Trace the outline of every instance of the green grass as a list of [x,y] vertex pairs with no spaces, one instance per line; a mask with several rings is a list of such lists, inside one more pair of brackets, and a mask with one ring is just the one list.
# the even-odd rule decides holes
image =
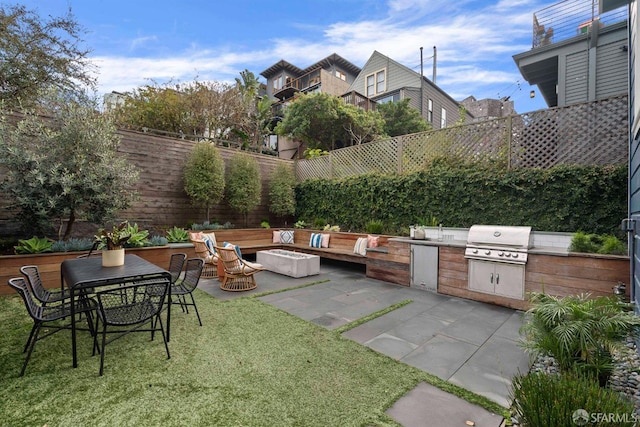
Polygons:
[[38,342],[24,377],[18,377],[23,358],[22,349],[32,324],[21,301],[15,297],[0,297],[0,323],[3,327],[0,345],[0,425],[21,426],[213,426],[398,426],[384,411],[420,381],[427,381],[497,413],[504,413],[504,408],[482,397],[466,391],[347,339],[335,332],[297,318],[254,298],[242,298],[226,301],[217,300],[197,290],[196,298],[204,326],[200,327],[194,314],[184,314],[178,309],[173,310],[170,349],[172,358],[168,361],[160,338],[151,343],[147,333],[131,334],[107,346],[104,377],[98,377],[99,356],[91,357],[91,340],[86,332],[81,332],[79,339],[79,367],[72,370],[69,331],[64,331]]

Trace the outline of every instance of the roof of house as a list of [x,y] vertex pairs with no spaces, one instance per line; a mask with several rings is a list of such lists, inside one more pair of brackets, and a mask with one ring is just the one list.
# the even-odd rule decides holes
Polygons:
[[268,78],[284,70],[288,70],[294,74],[299,75],[305,74],[315,69],[323,67],[327,65],[336,64],[349,73],[356,75],[361,71],[361,69],[349,61],[334,53],[303,69],[300,68],[284,60],[282,60],[272,65],[260,73],[263,77]]

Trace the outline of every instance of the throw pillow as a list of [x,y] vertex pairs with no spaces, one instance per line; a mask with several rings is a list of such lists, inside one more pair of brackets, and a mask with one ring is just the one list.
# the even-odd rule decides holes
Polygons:
[[281,230],[280,233],[280,243],[287,244],[293,244],[294,242],[294,231],[292,230]]
[[319,248],[321,247],[322,239],[322,235],[319,233],[312,233],[310,239],[309,247]]
[[379,237],[377,236],[368,235],[367,238],[368,242],[368,246],[369,248],[373,248],[378,247],[378,241]]
[[354,248],[353,253],[358,254],[364,256],[366,255],[366,250],[368,241],[366,237],[361,237],[359,238],[358,238],[354,246]]
[[275,243],[281,243],[281,232],[279,231],[273,231],[273,235],[272,242]]
[[224,242],[223,245],[223,247],[233,247],[235,250],[237,254],[238,258],[242,260],[242,256],[241,251],[238,245],[235,245],[228,242]]
[[207,248],[211,254],[215,254],[215,247],[217,244],[216,240],[215,235],[214,233],[201,233],[202,239],[207,247]]
[[330,247],[329,246],[330,234],[322,234],[322,240],[321,247],[326,248]]
[[189,232],[190,238],[190,240],[195,241],[199,240],[203,240],[202,233],[200,232]]

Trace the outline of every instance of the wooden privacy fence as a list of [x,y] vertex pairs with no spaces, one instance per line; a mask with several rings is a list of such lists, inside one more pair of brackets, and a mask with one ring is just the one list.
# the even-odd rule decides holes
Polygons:
[[296,173],[299,180],[319,178],[340,178],[374,172],[389,174],[405,174],[423,170],[434,159],[441,156],[462,158],[473,161],[503,161],[507,167],[530,167],[549,168],[560,164],[611,165],[625,163],[628,157],[628,108],[626,94],[597,101],[538,111],[391,138],[332,151],[326,156],[296,162]]

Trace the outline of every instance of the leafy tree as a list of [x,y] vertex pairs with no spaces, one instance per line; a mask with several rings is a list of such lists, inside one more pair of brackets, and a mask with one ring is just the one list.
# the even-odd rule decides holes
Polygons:
[[255,74],[246,69],[240,72],[241,78],[236,78],[236,87],[240,93],[247,109],[248,114],[245,120],[237,125],[244,133],[253,146],[257,148],[262,144],[265,138],[270,132],[268,127],[271,117],[271,111],[272,101],[266,96],[260,98],[259,93],[261,85]]
[[284,118],[276,127],[276,133],[283,136],[288,136],[308,144],[310,148],[318,148],[328,150],[336,149],[336,143],[346,141],[350,139],[346,134],[344,123],[346,116],[343,112],[344,103],[338,97],[324,93],[301,94],[286,110]]
[[291,165],[280,163],[274,169],[270,178],[270,189],[269,193],[270,201],[270,212],[278,216],[294,215],[295,211],[295,191],[296,181],[293,169]]
[[0,4],[0,100],[8,108],[14,109],[20,106],[34,106],[41,90],[55,88],[64,91],[75,92],[86,87],[93,88],[95,83],[87,57],[89,50],[81,46],[82,40],[80,36],[83,31],[74,18],[70,9],[66,17],[50,17],[45,22],[34,12],[21,5],[8,6]]
[[392,137],[430,130],[432,128],[431,124],[422,117],[419,111],[409,105],[410,98],[405,98],[400,101],[384,103],[377,106],[377,110],[382,116],[385,122],[384,131],[388,136]]
[[249,113],[248,108],[236,87],[217,82],[201,82],[196,80],[192,82],[182,84],[169,82],[162,85],[155,83],[138,88],[125,95],[124,105],[117,107],[115,113],[117,120],[122,126],[145,127],[180,134],[196,135],[213,138],[230,139],[235,135],[234,130],[242,129]]
[[67,224],[63,239],[69,238],[76,219],[85,218],[91,222],[100,223],[113,218],[116,212],[129,207],[135,196],[132,186],[137,181],[137,172],[117,151],[120,141],[116,128],[108,116],[96,114],[97,103],[95,99],[85,99],[84,103],[70,100],[56,92],[48,97],[47,104],[55,107],[48,118],[29,112],[16,125],[10,124],[4,114],[0,119],[0,164],[6,168],[7,173],[0,187],[11,203],[10,208],[15,209],[19,220],[27,230],[48,233],[55,219],[59,219],[62,225],[65,219]]
[[243,214],[246,228],[248,214],[260,204],[262,187],[261,182],[261,178],[259,166],[255,158],[243,153],[238,153],[229,160],[227,180],[226,196],[229,206]]
[[343,113],[347,116],[344,126],[348,134],[351,138],[352,145],[357,145],[371,141],[382,135],[384,131],[385,122],[380,113],[376,111],[366,111],[363,109],[346,103],[342,108]]
[[207,215],[207,221],[210,221],[210,209],[212,205],[219,203],[224,194],[225,183],[224,168],[224,162],[216,147],[212,144],[208,142],[200,142],[195,146],[186,163],[184,173],[185,191],[195,202],[206,207]]

